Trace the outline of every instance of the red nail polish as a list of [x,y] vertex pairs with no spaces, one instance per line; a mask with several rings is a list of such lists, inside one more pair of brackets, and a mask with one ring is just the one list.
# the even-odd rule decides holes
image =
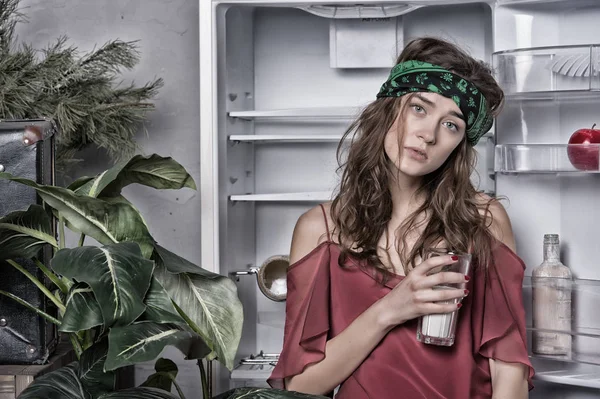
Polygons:
[[464,293],[465,296],[469,294],[469,290],[467,288],[466,290],[465,288]]
[[458,261],[458,256],[453,256],[450,258],[454,261]]
[[465,276],[465,280],[468,281],[470,280],[470,277],[466,275]]
[[462,303],[458,303],[457,306],[457,308],[461,308],[462,307]]

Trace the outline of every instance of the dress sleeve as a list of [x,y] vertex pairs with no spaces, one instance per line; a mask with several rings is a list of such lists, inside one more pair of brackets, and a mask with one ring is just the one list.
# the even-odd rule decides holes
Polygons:
[[493,251],[493,259],[488,268],[486,278],[478,278],[478,285],[483,294],[483,300],[479,301],[479,308],[476,312],[480,314],[479,333],[480,339],[476,341],[476,350],[481,356],[509,363],[520,363],[528,367],[528,380],[529,390],[533,388],[532,379],[535,374],[528,355],[522,285],[524,276],[525,265],[521,259],[509,248],[500,242],[498,248]]
[[301,373],[308,365],[321,361],[325,356],[325,348],[330,327],[330,280],[329,269],[330,253],[328,243],[323,243],[305,257],[289,267],[287,274],[286,318],[284,329],[284,338],[283,347],[277,364],[267,382],[272,388],[285,389],[285,379]]

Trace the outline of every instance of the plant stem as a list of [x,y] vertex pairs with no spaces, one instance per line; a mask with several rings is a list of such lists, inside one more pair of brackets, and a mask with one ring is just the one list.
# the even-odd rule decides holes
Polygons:
[[19,297],[7,292],[0,290],[0,295],[3,295],[13,300],[38,314],[46,319],[60,327],[61,322],[57,319],[42,311],[38,309],[29,303]]
[[78,244],[79,247],[83,246],[86,235],[82,233],[80,236]]
[[9,259],[5,261],[13,266],[23,274],[35,284],[60,310],[64,313],[66,309],[64,305],[40,282],[37,278],[32,275],[20,265],[16,262]]
[[[206,339],[206,338],[200,329],[187,315],[173,300],[172,303],[179,314],[190,327],[193,331],[197,333],[207,345],[212,350],[208,344],[209,340]],[[197,363],[200,371],[201,379],[203,394],[203,398],[210,399],[208,388],[207,378],[202,359],[198,359]]]
[[203,399],[211,399],[209,398],[208,389],[208,384],[206,376],[206,371],[205,371],[202,359],[198,359],[197,362],[200,372],[202,389],[203,393]]
[[177,383],[175,379],[173,377],[172,381],[181,399],[186,399],[186,398],[180,387]]
[[38,267],[56,286],[60,289],[62,293],[67,294],[69,289],[67,287],[61,279],[50,270],[42,263],[37,259],[33,259]]
[[178,313],[184,320],[192,330],[193,331],[199,335],[200,337],[209,348],[209,349],[213,350],[213,348],[209,343],[210,341],[200,329],[194,321],[190,319],[184,311],[173,301],[171,301]]
[[75,333],[70,333],[69,336],[74,349],[78,360],[80,357],[83,352],[83,350],[79,341]]
[[59,249],[61,249],[65,248],[65,229],[64,218],[61,216],[59,216]]
[[84,340],[83,345],[85,350],[86,349],[92,346],[94,342],[93,331],[94,330],[86,330],[84,333]]

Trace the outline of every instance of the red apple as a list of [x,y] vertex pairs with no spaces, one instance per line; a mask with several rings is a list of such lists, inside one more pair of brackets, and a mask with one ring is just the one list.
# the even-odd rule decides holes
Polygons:
[[591,129],[579,129],[572,134],[569,140],[569,145],[567,151],[569,160],[576,169],[583,170],[599,170],[600,136],[600,129],[593,129],[596,125],[594,124]]

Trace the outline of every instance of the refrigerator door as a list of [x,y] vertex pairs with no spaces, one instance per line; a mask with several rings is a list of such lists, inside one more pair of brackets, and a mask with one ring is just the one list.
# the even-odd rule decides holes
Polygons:
[[[591,0],[541,0],[455,1],[446,0],[374,1],[310,1],[234,0],[200,2],[201,132],[202,264],[222,274],[245,272],[260,265],[271,256],[288,254],[295,222],[301,214],[318,203],[328,201],[339,180],[336,157],[337,144],[351,122],[376,94],[404,44],[413,38],[426,35],[438,36],[459,44],[477,58],[492,64],[507,95],[505,110],[488,135],[477,144],[478,160],[473,182],[490,195],[506,196],[511,202],[503,202],[512,220],[519,254],[528,265],[527,274],[540,262],[543,233],[560,233],[563,244],[564,261],[579,279],[600,280],[592,260],[600,255],[594,243],[593,227],[600,219],[594,200],[600,175],[576,170],[565,155],[569,136],[575,129],[592,126],[600,87],[596,26],[600,4]],[[238,353],[240,360],[265,352],[278,354],[282,345],[286,303],[271,301],[260,292],[254,276],[240,275],[237,283],[245,314],[244,330]],[[600,384],[600,375],[594,355],[597,346],[594,333],[577,347],[592,351],[587,366],[577,359],[534,359],[541,370],[531,397],[581,397]],[[580,336],[594,330],[593,296],[585,296],[588,303],[577,308],[574,332]],[[219,372],[219,389],[243,385],[239,378],[264,367],[243,366],[230,382],[228,372]],[[531,286],[523,288],[529,315],[531,306]]]
[[[594,261],[600,254],[594,235],[594,225],[600,221],[600,214],[593,204],[600,191],[597,157],[600,152],[600,146],[592,144],[583,148],[569,146],[569,139],[576,130],[591,127],[595,121],[600,93],[600,57],[597,30],[591,26],[600,15],[600,5],[597,1],[574,1],[576,2],[500,1],[494,12],[494,52],[492,61],[499,81],[506,93],[505,109],[496,121],[495,152],[496,194],[510,199],[504,204],[510,217],[517,244],[517,251],[527,265],[526,276],[542,262],[544,234],[559,234],[561,245],[561,261],[570,268],[575,278],[572,288],[571,325],[572,349],[568,354],[555,356],[532,354],[531,360],[536,368],[536,387],[530,397],[549,398],[596,398],[600,392],[600,321],[594,315],[599,304],[600,273]],[[532,324],[533,284],[526,277],[524,293],[530,335],[534,333]]]

